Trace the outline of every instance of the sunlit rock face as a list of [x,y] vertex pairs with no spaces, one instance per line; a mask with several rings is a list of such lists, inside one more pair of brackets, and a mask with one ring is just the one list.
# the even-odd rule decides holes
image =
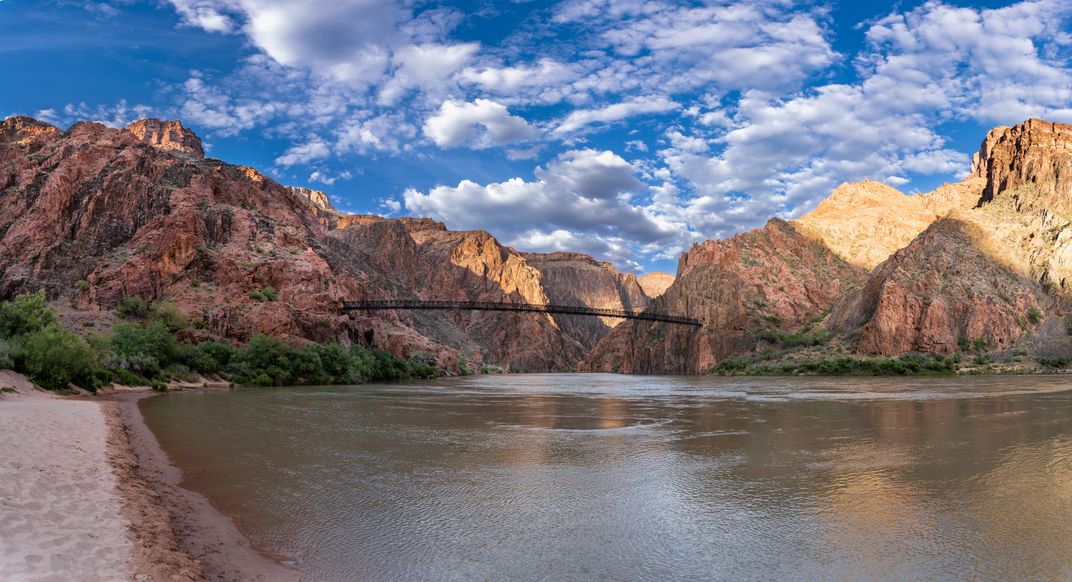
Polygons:
[[324,192],[317,190],[301,187],[288,186],[287,190],[298,198],[307,202],[318,209],[334,213],[338,212],[330,200],[329,196]]
[[153,147],[168,151],[183,153],[200,158],[205,156],[201,141],[193,131],[184,127],[178,120],[164,121],[151,118],[136,121],[126,127],[138,140]]
[[675,280],[675,276],[668,273],[658,272],[651,272],[638,277],[638,282],[646,295],[650,298],[654,298],[663,294]]

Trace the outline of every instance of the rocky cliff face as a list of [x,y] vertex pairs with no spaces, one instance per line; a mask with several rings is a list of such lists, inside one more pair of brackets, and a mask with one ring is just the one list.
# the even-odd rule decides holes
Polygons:
[[[548,254],[527,253],[523,255],[527,263],[539,271],[542,285],[550,303],[569,305],[580,305],[595,308],[634,310],[643,310],[650,301],[634,275],[620,273],[610,263],[600,262],[586,255],[575,253],[557,252]],[[612,329],[624,320],[613,318],[597,318],[584,316],[554,315],[555,319],[566,334],[580,342],[586,349],[590,349]]]
[[668,273],[656,272],[652,272],[638,277],[638,282],[646,295],[650,298],[654,298],[660,296],[668,289],[675,279],[674,275]]
[[338,213],[337,209],[332,204],[327,194],[321,191],[302,187],[286,186],[287,190],[292,194],[302,200],[321,210],[333,213]]
[[707,241],[694,246],[680,258],[677,278],[664,294],[653,301],[651,309],[700,319],[704,325],[700,328],[645,321],[631,321],[619,326],[597,345],[582,365],[583,369],[632,373],[703,373],[727,356],[757,349],[766,335],[795,332],[810,321],[823,319],[841,295],[864,285],[865,272],[839,258],[824,245],[804,235],[792,224],[775,218],[764,227],[721,241]]
[[947,187],[971,192],[981,184],[979,202],[952,212],[875,270],[863,294],[851,300],[831,319],[845,331],[856,329],[860,338],[856,350],[862,353],[896,354],[911,351],[950,353],[964,349],[965,343],[989,350],[1004,350],[1016,345],[1044,355],[1070,355],[1066,316],[1072,280],[1072,229],[1067,208],[1072,197],[1072,126],[1031,120],[1011,128],[1000,127],[990,131],[973,160],[972,173],[961,185]]
[[143,119],[130,124],[127,128],[140,142],[163,150],[190,155],[199,158],[205,157],[201,141],[190,129],[183,127],[179,121],[162,121],[158,119]]
[[1001,127],[992,130],[984,141],[973,165],[973,175],[987,180],[982,196],[982,202],[989,202],[1003,195],[1019,195],[1022,201],[1036,208],[1045,208],[1065,214],[1072,205],[1072,125],[1053,123],[1032,119],[1011,128]]
[[[431,221],[329,215],[254,170],[200,157],[198,139],[175,122],[140,121],[127,129],[111,129],[98,124],[79,123],[64,132],[27,118],[12,118],[0,123],[0,298],[44,287],[50,299],[72,302],[83,314],[112,310],[125,295],[175,302],[195,323],[194,335],[245,340],[256,332],[317,341],[335,339],[375,344],[403,355],[428,353],[449,369],[463,360],[534,371],[570,369],[584,350],[547,315],[425,312],[340,315],[342,299],[410,297],[547,302],[538,271],[484,232],[453,233]],[[265,288],[275,289],[277,300],[261,300],[255,292]]]
[[1032,320],[1032,310],[1039,310],[1044,300],[1040,289],[1034,282],[999,262],[985,251],[996,243],[986,230],[957,216],[938,220],[906,247],[898,251],[873,272],[865,288],[851,297],[830,317],[833,327],[848,334],[858,330],[859,339],[856,349],[858,353],[895,355],[912,352],[953,354],[973,346],[977,349],[1006,349],[1031,332],[1038,322]]
[[802,231],[823,242],[846,260],[863,268],[872,269],[899,249],[904,247],[936,220],[954,209],[967,209],[977,205],[985,182],[979,178],[957,184],[948,184],[928,194],[908,196],[890,186],[872,181],[842,184],[814,210],[794,221]]

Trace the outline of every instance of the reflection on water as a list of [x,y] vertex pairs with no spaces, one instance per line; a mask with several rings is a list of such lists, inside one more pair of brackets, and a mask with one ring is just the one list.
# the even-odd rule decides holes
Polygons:
[[147,421],[187,478],[187,486],[204,493],[238,522],[260,547],[291,559],[310,580],[389,579],[698,579],[1072,579],[1072,393],[1065,378],[813,379],[652,378],[609,375],[522,375],[472,377],[409,385],[272,389],[177,395],[142,402]]

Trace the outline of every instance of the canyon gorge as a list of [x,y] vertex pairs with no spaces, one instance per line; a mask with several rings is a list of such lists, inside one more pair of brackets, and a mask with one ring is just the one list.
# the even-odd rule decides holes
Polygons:
[[[338,211],[324,192],[281,185],[256,170],[205,157],[199,136],[177,121],[142,120],[120,129],[83,121],[64,131],[28,117],[13,117],[0,122],[0,300],[42,288],[69,328],[98,333],[116,322],[115,309],[125,297],[172,303],[194,323],[184,339],[244,342],[260,332],[296,343],[334,341],[376,346],[405,357],[423,357],[449,374],[487,367],[512,371],[618,371],[628,373],[705,373],[729,358],[899,355],[914,352],[942,355],[1020,353],[1043,358],[1072,357],[1068,311],[1072,279],[1072,126],[1034,120],[988,132],[965,180],[912,196],[872,180],[842,185],[813,210],[794,220],[773,219],[762,228],[697,244],[681,256],[676,275],[654,273],[638,277],[581,253],[536,253],[510,248],[485,231],[454,231],[431,219],[352,215]],[[699,319],[700,328],[645,321],[530,313],[420,311],[340,312],[343,300],[403,299],[550,303],[633,310],[647,309]]]

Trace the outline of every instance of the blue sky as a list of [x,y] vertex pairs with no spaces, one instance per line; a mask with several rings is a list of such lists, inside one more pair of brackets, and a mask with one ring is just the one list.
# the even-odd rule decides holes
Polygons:
[[1072,5],[1064,0],[1023,1],[873,2],[771,0],[691,2],[604,0],[448,2],[361,0],[54,0],[0,0],[0,75],[8,82],[0,97],[0,115],[28,114],[64,127],[81,119],[121,125],[145,116],[180,119],[202,137],[211,157],[256,167],[283,183],[322,189],[346,211],[435,217],[454,229],[483,228],[520,250],[586,252],[631,271],[674,270],[678,255],[693,243],[760,226],[771,216],[794,217],[812,208],[842,181],[879,179],[912,194],[962,177],[987,128],[1037,117],[1072,123]]

